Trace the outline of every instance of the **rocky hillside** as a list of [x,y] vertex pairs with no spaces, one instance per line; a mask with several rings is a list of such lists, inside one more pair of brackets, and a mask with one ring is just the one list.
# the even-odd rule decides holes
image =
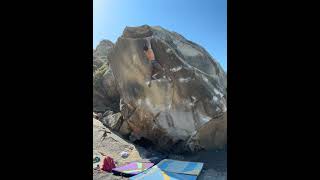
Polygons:
[[102,40],[96,48],[96,49],[93,50],[93,71],[94,71],[101,67],[103,64],[108,62],[108,55],[112,50],[114,46],[114,45],[111,41],[107,40]]
[[[137,27],[126,27],[114,46],[110,41],[102,41],[94,51],[94,81],[93,108],[95,112],[104,112],[108,110],[115,112],[121,111],[116,119],[107,115],[101,120],[105,125],[112,126],[111,129],[134,141],[141,139],[149,142],[159,149],[172,152],[197,151],[203,149],[215,149],[222,148],[226,145],[227,123],[227,115],[226,97],[227,81],[226,74],[220,66],[203,47],[186,39],[181,35],[158,26],[154,27],[145,25]],[[166,70],[162,78],[152,81],[151,88],[147,86],[151,72],[150,64],[143,53],[143,47],[147,37],[149,38],[156,58]]]
[[93,111],[98,112],[105,112],[106,110],[119,111],[119,101],[120,97],[111,68],[110,69],[108,55],[113,50],[114,44],[110,41],[103,39],[97,47],[93,52]]

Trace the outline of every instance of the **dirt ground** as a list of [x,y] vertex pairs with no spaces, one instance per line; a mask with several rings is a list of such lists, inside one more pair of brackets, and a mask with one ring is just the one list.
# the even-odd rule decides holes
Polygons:
[[[96,154],[102,153],[109,156],[113,158],[116,164],[116,166],[120,166],[130,162],[144,159],[151,155],[155,154],[155,156],[158,152],[148,149],[148,150],[140,146],[136,145],[125,139],[124,139],[118,134],[111,131],[103,125],[99,120],[93,119],[93,153]],[[198,176],[198,180],[227,180],[227,155],[226,151],[207,151],[205,152],[201,152],[194,154],[182,154],[178,155],[174,154],[168,154],[168,158],[178,160],[182,160],[198,162],[203,162],[204,166],[202,170],[200,175]],[[112,175],[114,174],[101,171],[93,170],[93,180],[111,180],[128,179],[128,178]],[[123,159],[120,154],[124,151],[128,152],[129,156]]]

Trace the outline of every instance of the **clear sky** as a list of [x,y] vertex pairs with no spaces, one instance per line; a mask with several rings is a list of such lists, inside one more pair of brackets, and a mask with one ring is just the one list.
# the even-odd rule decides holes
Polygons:
[[153,26],[159,25],[164,28],[178,33],[190,40],[202,46],[218,61],[225,71],[227,71],[227,0],[93,0],[93,47],[95,48],[102,39],[108,39],[115,43],[117,39],[122,33],[126,26],[138,26],[146,24]]

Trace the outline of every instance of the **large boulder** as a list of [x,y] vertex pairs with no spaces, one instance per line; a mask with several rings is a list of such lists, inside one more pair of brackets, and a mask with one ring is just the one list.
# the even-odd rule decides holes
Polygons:
[[[226,103],[227,87],[226,74],[219,64],[214,60],[204,48],[186,39],[177,33],[169,31],[158,26],[154,27],[145,25],[137,27],[126,27],[121,37],[119,37],[112,51],[109,56],[109,60],[121,97],[121,111],[124,121],[131,131],[131,136],[135,136],[138,139],[142,137],[151,141],[159,148],[165,150],[174,150],[179,152],[188,150],[195,151],[199,149],[214,149],[222,147],[226,144],[226,118],[219,118],[225,115],[227,110]],[[149,37],[156,58],[165,69],[164,77],[157,80],[153,80],[150,87],[147,86],[151,72],[151,64],[147,61],[143,51],[143,46]],[[215,122],[219,119],[218,123]]]
[[113,42],[106,40],[102,40],[93,52],[93,111],[98,112],[104,112],[107,110],[112,110],[118,112],[119,110],[119,103],[120,97],[119,93],[117,89],[117,85],[111,69],[109,65],[108,55],[110,54],[113,49]]

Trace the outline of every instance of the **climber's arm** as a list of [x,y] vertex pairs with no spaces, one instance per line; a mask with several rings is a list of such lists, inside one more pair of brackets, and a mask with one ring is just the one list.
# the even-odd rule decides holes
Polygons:
[[150,41],[152,37],[149,37],[145,38],[147,42],[146,45],[147,43],[148,48],[152,50],[151,43]]

